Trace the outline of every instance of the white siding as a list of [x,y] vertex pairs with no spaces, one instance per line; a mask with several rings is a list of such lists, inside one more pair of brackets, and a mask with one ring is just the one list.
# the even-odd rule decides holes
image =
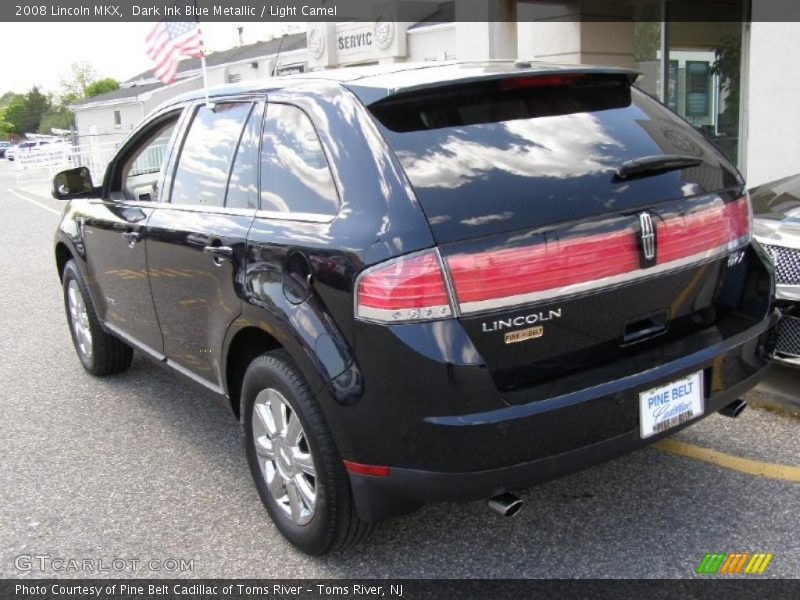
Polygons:
[[[95,138],[99,143],[118,142],[125,138],[128,134],[143,117],[143,107],[141,103],[133,101],[127,103],[96,107],[76,111],[76,129],[81,143],[86,143],[89,137]],[[120,111],[121,125],[115,126],[114,111]]]
[[800,23],[787,21],[790,17],[786,16],[787,22],[767,22],[756,21],[751,24],[749,70],[746,164],[746,174],[749,187],[800,172],[800,79],[796,76],[800,71]]
[[438,60],[451,60],[456,59],[456,30],[455,25],[441,26],[436,26],[410,30],[408,34],[408,49],[409,53],[408,60],[412,62]]

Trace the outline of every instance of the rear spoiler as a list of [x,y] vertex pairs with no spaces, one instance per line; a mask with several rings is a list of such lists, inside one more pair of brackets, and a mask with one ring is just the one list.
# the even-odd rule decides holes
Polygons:
[[[391,87],[380,86],[381,77],[357,79],[344,85],[356,94],[364,105],[368,106],[387,98],[451,87],[507,79],[578,75],[600,75],[621,76],[627,79],[630,85],[633,85],[641,73],[635,70],[611,67],[577,66],[566,67],[517,61],[515,70],[488,71],[477,75],[472,70],[470,75],[462,77],[457,76],[440,79],[426,77],[425,69],[411,70],[401,74],[410,81],[406,84],[397,84]],[[377,85],[369,86],[372,81]],[[419,76],[413,78],[411,74]]]

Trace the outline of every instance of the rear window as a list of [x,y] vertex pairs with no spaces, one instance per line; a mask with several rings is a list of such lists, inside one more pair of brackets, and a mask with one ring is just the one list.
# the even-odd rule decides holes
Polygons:
[[390,98],[371,107],[373,113],[383,125],[394,132],[410,132],[521,120],[626,107],[631,101],[629,81],[624,77],[594,77],[578,74],[568,74],[504,79],[487,83],[459,85],[428,93],[412,94]]
[[[391,96],[368,107],[409,177],[439,243],[591,216],[615,209],[622,210],[702,190],[691,186],[693,168],[621,186],[611,182],[616,169],[623,161],[649,155],[676,154],[706,157],[708,146],[697,133],[652,98],[632,88],[627,76],[612,74],[569,74],[511,78]],[[703,175],[704,186],[722,186],[718,172]]]

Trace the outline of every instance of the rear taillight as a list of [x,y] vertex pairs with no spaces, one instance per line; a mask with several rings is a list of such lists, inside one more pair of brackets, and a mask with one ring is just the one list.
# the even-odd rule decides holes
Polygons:
[[470,304],[501,298],[512,304],[537,299],[528,295],[615,275],[635,269],[638,264],[636,240],[629,230],[583,236],[518,248],[498,250],[476,254],[461,254],[452,256],[447,259],[458,301],[469,309],[491,308],[491,305]]
[[685,215],[666,219],[658,225],[658,263],[662,264],[699,255],[703,253],[716,254],[737,248],[750,240],[752,228],[752,214],[750,202],[746,195],[737,200]]
[[453,313],[444,278],[441,261],[436,250],[428,250],[398,258],[371,268],[363,272],[358,278],[356,284],[356,315],[362,319],[382,322],[393,323],[421,321],[451,317]]
[[[550,237],[547,241],[514,248],[505,248],[473,253],[454,254],[446,258],[447,270],[455,296],[451,302],[443,263],[436,249],[411,254],[368,269],[359,276],[356,283],[356,314],[360,319],[389,323],[411,322],[453,317],[455,302],[463,314],[519,305],[623,283],[639,277],[671,270],[716,257],[738,248],[751,240],[752,212],[748,196],[731,202],[718,202],[701,210],[680,215],[655,218],[656,254],[651,265],[641,269],[639,241],[640,231],[629,226],[600,232],[561,237]],[[603,227],[613,227],[613,221]]]
[[670,270],[715,257],[740,247],[749,241],[752,215],[749,201],[746,196],[732,202],[715,204],[700,211],[653,220],[656,234],[656,255],[651,266],[641,268],[637,229],[628,227],[608,232],[583,234],[564,238],[550,237],[547,241],[515,248],[506,248],[475,253],[463,253],[447,256],[446,261],[460,311],[464,314],[534,302],[622,283],[639,277]]

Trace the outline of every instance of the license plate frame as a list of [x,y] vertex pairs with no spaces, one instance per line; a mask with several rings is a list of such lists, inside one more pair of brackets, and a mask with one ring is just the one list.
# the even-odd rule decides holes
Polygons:
[[703,414],[705,409],[705,400],[703,371],[697,371],[686,376],[639,393],[639,413],[640,435],[641,439],[645,439],[672,429],[684,423],[697,418]]

